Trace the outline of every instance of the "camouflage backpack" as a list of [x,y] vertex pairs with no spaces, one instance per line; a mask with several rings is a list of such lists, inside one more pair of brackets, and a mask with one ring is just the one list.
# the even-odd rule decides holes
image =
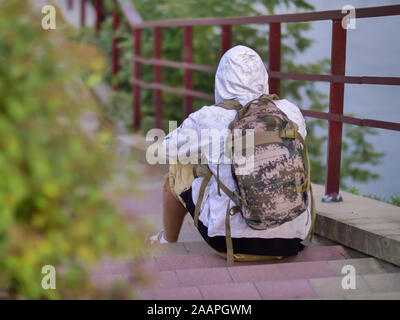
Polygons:
[[[231,99],[216,105],[224,108],[238,110],[237,115],[229,128],[234,131],[238,129],[242,136],[241,150],[235,149],[235,143],[231,144],[233,149],[232,166],[232,171],[238,187],[239,193],[229,190],[219,179],[219,166],[217,166],[217,175],[213,175],[218,183],[218,192],[221,188],[234,203],[233,207],[228,204],[226,215],[226,240],[228,265],[233,265],[233,251],[230,230],[230,215],[240,212],[247,223],[251,228],[262,230],[276,227],[294,219],[307,209],[310,200],[311,202],[312,223],[307,239],[311,234],[315,220],[315,209],[310,180],[310,163],[306,145],[303,138],[298,132],[298,126],[292,121],[274,104],[273,100],[280,99],[275,95],[263,95],[257,99],[251,101],[243,107],[237,102]],[[246,129],[254,129],[254,165],[249,172],[243,173],[243,164],[239,163],[239,156],[246,156]],[[197,227],[200,208],[205,188],[213,174],[208,168],[197,166],[196,176],[204,176],[194,216],[194,222]],[[307,162],[307,169],[304,163]]]

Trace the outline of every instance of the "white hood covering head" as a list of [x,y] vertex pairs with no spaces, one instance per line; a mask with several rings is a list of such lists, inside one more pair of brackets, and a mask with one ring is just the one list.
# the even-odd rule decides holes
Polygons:
[[217,104],[225,100],[233,99],[244,105],[248,102],[259,97],[260,95],[269,93],[268,80],[268,75],[261,57],[253,50],[245,46],[240,45],[232,48],[225,53],[221,59],[215,77],[215,100]]

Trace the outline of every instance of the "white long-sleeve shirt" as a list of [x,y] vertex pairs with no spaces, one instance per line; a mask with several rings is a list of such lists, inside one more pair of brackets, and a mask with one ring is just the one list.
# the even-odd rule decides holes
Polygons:
[[[242,46],[237,46],[228,51],[221,60],[216,74],[215,89],[216,103],[231,99],[235,99],[243,105],[265,93],[268,94],[268,75],[261,59],[256,52],[249,48]],[[190,153],[196,155],[201,150],[206,150],[213,141],[206,139],[199,139],[197,144],[188,144],[188,131],[196,133],[200,137],[203,130],[218,130],[220,136],[218,152],[202,154],[207,158],[209,167],[216,176],[217,172],[218,155],[225,149],[224,141],[228,138],[227,128],[234,119],[237,111],[229,110],[216,106],[205,106],[191,114],[183,122],[180,127],[171,132],[163,142],[169,157]],[[284,238],[288,239],[295,238],[305,239],[311,225],[310,207],[296,218],[277,227],[265,230],[255,230],[249,227],[243,218],[239,213],[231,217],[231,234],[233,238]],[[206,188],[199,216],[199,220],[208,228],[208,237],[225,236],[225,216],[229,198],[223,191],[218,195],[216,179],[212,177]],[[287,100],[276,100],[275,104],[287,117],[298,125],[300,134],[305,138],[306,134],[305,121],[298,107]],[[220,163],[219,174],[220,180],[231,190],[235,190],[236,186],[230,164]],[[198,177],[192,183],[192,193],[193,203],[197,203],[199,192],[203,177]]]

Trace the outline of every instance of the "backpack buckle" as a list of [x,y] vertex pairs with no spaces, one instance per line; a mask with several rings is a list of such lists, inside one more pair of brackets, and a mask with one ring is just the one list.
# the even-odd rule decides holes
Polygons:
[[236,205],[240,207],[242,205],[247,206],[248,204],[246,200],[246,199],[243,198],[235,191],[232,193],[235,200],[236,201],[234,201]]
[[282,130],[280,133],[280,137],[283,138],[288,138],[295,139],[296,137],[296,130],[294,129],[290,129],[286,130]]
[[296,186],[296,189],[297,193],[302,193],[306,191],[307,189],[307,179],[303,184],[299,185]]

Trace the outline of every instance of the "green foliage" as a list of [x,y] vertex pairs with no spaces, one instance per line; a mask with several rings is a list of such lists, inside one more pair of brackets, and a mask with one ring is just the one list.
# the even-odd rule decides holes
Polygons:
[[400,207],[400,196],[398,195],[394,195],[391,197],[391,201],[390,203],[392,204]]
[[[105,292],[96,287],[88,278],[88,273],[104,255],[124,257],[134,265],[137,257],[143,255],[145,229],[139,220],[129,224],[119,213],[113,204],[104,197],[104,186],[109,186],[120,164],[114,154],[110,133],[100,128],[94,132],[82,124],[82,116],[88,113],[96,115],[98,106],[87,88],[101,82],[106,60],[96,47],[74,41],[75,31],[63,23],[60,12],[57,16],[57,30],[42,31],[40,24],[42,16],[39,10],[31,8],[27,0],[0,1],[0,217],[0,290],[5,290],[10,297],[35,299],[132,297],[132,287],[141,281],[140,270],[132,266],[135,276],[116,291]],[[42,276],[41,272],[43,265],[54,265],[57,271],[57,290],[44,290],[41,286]]]
[[[157,1],[131,0],[137,10],[145,21],[162,19],[243,16],[260,15],[266,12],[273,13],[278,4],[298,10],[314,10],[309,2],[301,0],[250,0],[246,1],[236,0],[225,1],[215,0],[200,1],[190,0],[163,0]],[[373,145],[367,142],[369,135],[377,134],[374,129],[344,125],[341,179],[344,188],[343,179],[350,176],[353,181],[367,182],[371,179],[377,179],[380,175],[361,168],[364,163],[378,164],[384,154],[376,152]],[[282,71],[315,74],[330,74],[330,60],[326,59],[305,64],[297,64],[293,62],[297,54],[309,49],[314,41],[304,35],[311,27],[310,23],[284,23],[282,27]],[[325,180],[326,160],[325,156],[328,121],[307,118],[307,141],[310,150],[313,182],[323,184]],[[315,83],[304,81],[281,80],[281,96],[291,100],[302,108],[318,111],[328,111],[328,96],[317,90]],[[220,46],[220,26],[202,26],[194,28],[193,44],[194,48],[194,63],[213,66],[217,66],[221,55]],[[254,48],[265,60],[268,55],[268,25],[234,25],[232,45],[242,44]],[[119,84],[123,90],[131,91],[131,75],[132,35],[130,27],[125,21],[118,32],[121,37],[122,61],[123,69],[118,77]],[[163,60],[182,61],[182,28],[163,28]],[[183,100],[182,96],[164,92],[163,96],[164,102],[164,121],[173,120],[182,121],[182,108]],[[144,133],[153,127],[154,110],[152,90],[142,89],[141,95],[143,119],[141,128]],[[211,94],[214,90],[214,74],[194,71],[194,89]],[[164,68],[163,83],[173,87],[182,87],[183,77],[182,69]],[[142,57],[152,58],[153,40],[151,29],[143,29],[142,34]],[[111,19],[110,17],[97,41],[110,52],[110,35]],[[142,80],[148,82],[153,82],[153,71],[151,65],[142,65]],[[211,103],[200,99],[194,99],[194,110]],[[130,116],[125,124],[129,127],[131,123]],[[113,7],[110,1],[109,8]]]
[[375,179],[379,178],[379,174],[372,173],[366,169],[362,169],[361,165],[368,164],[376,165],[381,163],[379,159],[385,154],[383,153],[376,152],[373,145],[367,141],[366,137],[369,135],[378,135],[377,131],[371,128],[365,127],[359,127],[346,125],[344,126],[345,132],[345,137],[348,139],[344,139],[342,148],[348,156],[343,158],[342,163],[342,177],[350,176],[355,181],[367,182],[371,179]]
[[351,186],[353,187],[347,189],[346,191],[355,195],[360,195],[360,192],[358,188],[354,186]]

